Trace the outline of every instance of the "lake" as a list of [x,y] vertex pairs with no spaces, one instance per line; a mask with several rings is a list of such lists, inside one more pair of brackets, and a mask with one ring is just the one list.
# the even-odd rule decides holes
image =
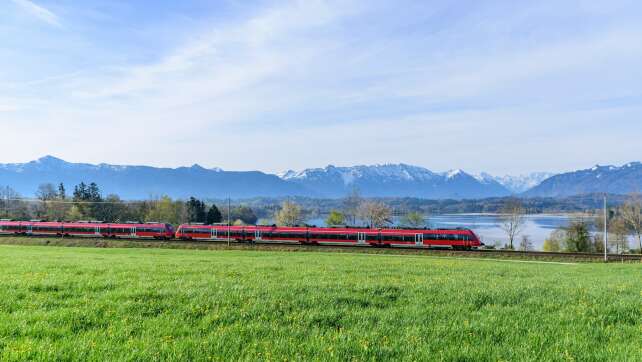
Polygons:
[[[428,218],[428,225],[432,228],[454,228],[459,227],[472,229],[482,240],[485,244],[494,245],[497,241],[503,245],[509,243],[505,232],[500,228],[501,220],[498,215],[490,214],[451,214],[449,215],[433,215]],[[516,239],[514,243],[516,249],[523,235],[528,235],[532,242],[535,250],[541,250],[545,239],[556,229],[562,227],[567,227],[574,217],[569,215],[538,214],[525,216],[525,224],[522,232]],[[308,221],[308,223],[321,226],[325,224],[323,219],[314,219]]]

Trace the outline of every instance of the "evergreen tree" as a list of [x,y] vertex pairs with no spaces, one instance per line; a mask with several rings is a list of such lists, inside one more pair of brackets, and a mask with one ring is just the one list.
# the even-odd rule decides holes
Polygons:
[[63,183],[60,183],[58,187],[58,195],[57,195],[60,200],[65,200],[66,198],[66,191],[65,187]]
[[103,205],[101,204],[103,200],[100,190],[97,184],[93,182],[88,185],[83,182],[74,187],[73,200],[81,214],[88,218],[97,219],[103,218]]
[[211,224],[220,223],[222,220],[222,216],[220,211],[215,204],[212,204],[207,214],[207,218],[206,222],[207,224]]
[[187,216],[188,222],[205,223],[207,220],[206,206],[203,202],[193,197],[192,197],[186,202]]
[[566,247],[568,252],[589,252],[591,248],[591,238],[588,224],[581,220],[572,222],[567,229]]

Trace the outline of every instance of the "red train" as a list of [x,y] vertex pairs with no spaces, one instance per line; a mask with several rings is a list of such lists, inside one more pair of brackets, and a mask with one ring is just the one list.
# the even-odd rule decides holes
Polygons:
[[0,220],[0,235],[29,235],[52,236],[73,236],[96,237],[127,238],[166,239],[172,239],[174,236],[174,229],[172,225],[163,223],[112,223],[90,222],[53,222],[31,221],[20,221]]
[[174,232],[172,225],[163,223],[113,223],[91,222],[57,222],[0,220],[0,235],[72,236],[93,237],[134,238],[168,240],[174,238],[185,240],[225,240],[229,239],[240,242],[286,241],[308,244],[360,245],[383,246],[445,247],[462,250],[477,248],[483,245],[475,233],[468,229],[412,229],[334,228],[258,226],[239,226],[183,224]]
[[229,239],[240,242],[283,241],[290,241],[305,244],[367,245],[376,246],[407,246],[430,247],[446,247],[463,250],[467,250],[479,247],[483,245],[475,233],[468,229],[395,229],[345,228],[289,227],[263,226],[237,226],[184,224],[177,227],[176,238],[184,240],[227,240],[229,235]]

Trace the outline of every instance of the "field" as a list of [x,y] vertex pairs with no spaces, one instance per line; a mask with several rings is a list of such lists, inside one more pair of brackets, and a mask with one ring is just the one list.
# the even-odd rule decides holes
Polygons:
[[289,252],[73,248],[0,245],[0,360],[160,360],[390,360],[642,360],[642,264],[576,264],[503,261],[412,256]]

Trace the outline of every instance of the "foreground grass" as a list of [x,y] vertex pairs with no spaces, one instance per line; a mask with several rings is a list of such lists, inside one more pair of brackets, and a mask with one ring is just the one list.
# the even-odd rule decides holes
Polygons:
[[545,264],[384,255],[140,249],[102,249],[0,246],[0,360],[154,360],[163,359],[186,360],[327,360],[642,360],[642,266],[638,264]]

